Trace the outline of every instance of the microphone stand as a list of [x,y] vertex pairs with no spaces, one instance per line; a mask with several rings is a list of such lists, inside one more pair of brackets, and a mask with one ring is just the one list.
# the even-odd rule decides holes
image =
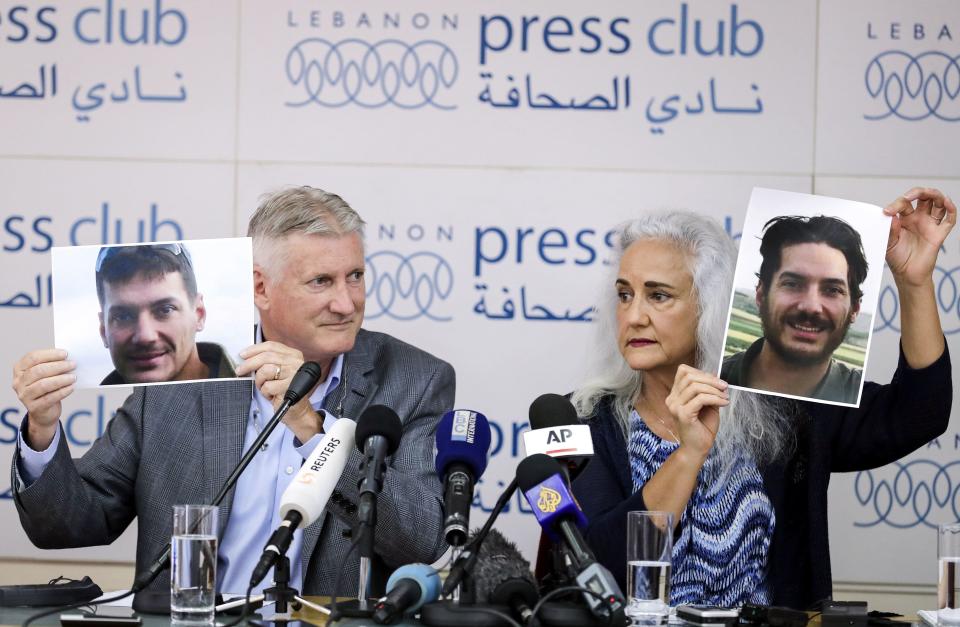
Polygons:
[[274,569],[274,586],[263,591],[265,599],[270,598],[274,600],[276,613],[270,620],[289,619],[290,615],[289,604],[295,611],[300,609],[299,595],[297,590],[289,586],[290,570],[289,558],[284,554],[279,559]]
[[[499,498],[486,522],[478,533],[462,547],[461,547],[443,587],[443,595],[451,599],[424,605],[421,609],[421,622],[425,625],[441,627],[502,627],[503,621],[489,613],[470,609],[469,605],[461,605],[461,586],[464,592],[462,600],[472,605],[476,602],[476,588],[471,573],[478,559],[481,545],[517,488],[517,478],[514,477]],[[510,614],[509,608],[497,606],[486,605],[482,606]]]
[[376,503],[376,495],[372,492],[363,492],[360,496],[358,506],[358,520],[354,526],[352,533],[356,539],[360,556],[357,599],[344,602],[337,605],[338,612],[344,617],[353,618],[370,618],[375,610],[368,596],[368,591],[371,567],[371,561],[374,554],[374,532],[377,520]]
[[[374,555],[374,538],[377,519],[377,497],[383,486],[383,478],[387,471],[386,457],[395,450],[399,437],[391,444],[388,432],[374,432],[364,437],[362,447],[358,442],[358,447],[364,457],[360,468],[362,476],[358,484],[359,494],[357,513],[357,521],[352,531],[360,555],[359,568],[357,601],[336,605],[343,616],[354,618],[370,618],[373,614],[374,608],[367,597],[372,559]],[[390,413],[380,416],[391,422],[395,421],[398,434],[402,428],[399,419],[393,411],[383,408]],[[375,414],[365,413],[358,419],[370,424],[371,419],[376,419]]]
[[[464,547],[459,545],[451,547],[451,564],[457,563],[460,559],[464,550]],[[455,604],[459,604],[461,599],[461,585],[458,584],[451,593],[451,601]]]
[[314,611],[330,616],[330,609],[312,602],[302,596],[299,591],[289,585],[290,569],[289,557],[284,555],[279,558],[274,570],[274,586],[264,590],[264,607],[270,602],[274,603],[276,614],[262,619],[266,622],[280,623],[291,620],[291,607],[294,611],[298,611],[306,606]]
[[374,541],[374,532],[377,520],[376,497],[373,493],[363,493],[360,498],[359,508],[358,541],[358,548],[360,556],[358,586],[358,610],[363,613],[372,612],[372,608],[369,603],[367,590],[369,581],[371,559],[373,555]]
[[491,514],[481,529],[472,540],[467,543],[453,564],[449,575],[444,583],[443,590],[443,595],[450,595],[454,590],[454,586],[459,587],[462,580],[469,576],[478,558],[480,547],[498,517],[517,489],[517,480],[515,476],[499,498]]

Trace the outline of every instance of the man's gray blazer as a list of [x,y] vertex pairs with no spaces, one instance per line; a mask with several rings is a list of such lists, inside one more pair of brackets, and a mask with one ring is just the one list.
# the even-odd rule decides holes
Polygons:
[[[138,517],[137,572],[146,568],[171,539],[173,504],[210,502],[240,459],[252,395],[251,380],[138,387],[110,421],[105,432],[81,459],[71,460],[63,432],[54,459],[35,482],[24,488],[17,469],[18,452],[14,457],[14,497],[23,527],[34,544],[41,548],[67,548],[111,543]],[[333,412],[342,401],[343,417],[356,419],[367,406],[380,403],[397,411],[404,428],[401,445],[390,459],[378,505],[372,592],[379,593],[391,571],[403,563],[436,561],[445,549],[441,533],[441,485],[434,469],[434,434],[441,415],[454,406],[455,372],[449,364],[388,335],[360,330],[353,350],[345,355],[342,381],[324,403]],[[345,562],[350,540],[347,536],[356,518],[360,456],[355,449],[323,516],[305,530],[302,550],[303,594],[331,594],[338,566]],[[355,594],[360,560],[355,550],[346,566],[340,594]],[[228,519],[233,498],[232,490],[220,508],[221,534]],[[149,589],[160,591],[169,587],[169,574],[165,570]]]

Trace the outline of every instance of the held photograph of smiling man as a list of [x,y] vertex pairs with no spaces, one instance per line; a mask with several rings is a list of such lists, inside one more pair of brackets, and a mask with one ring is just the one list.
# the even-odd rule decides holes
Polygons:
[[855,406],[859,401],[883,262],[883,243],[888,226],[880,208],[860,203],[787,192],[757,189],[752,196],[744,228],[720,375],[730,385],[778,395]]
[[58,344],[66,347],[78,365],[78,383],[81,387],[165,383],[238,377],[235,368],[241,349],[248,345],[253,322],[252,285],[239,283],[233,268],[244,260],[252,266],[251,241],[247,238],[112,246],[63,248],[54,252],[55,328]]

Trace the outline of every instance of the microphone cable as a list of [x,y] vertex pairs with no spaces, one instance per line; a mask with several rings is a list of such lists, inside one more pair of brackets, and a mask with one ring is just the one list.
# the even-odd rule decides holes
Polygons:
[[[547,601],[562,594],[575,592],[586,593],[600,600],[601,603],[606,605],[606,599],[598,593],[588,588],[579,586],[565,586],[553,590],[543,596],[534,607],[531,613],[529,624],[533,625],[537,615]],[[614,617],[614,613],[607,605],[607,610],[606,614],[607,620],[606,624],[610,626],[614,625],[613,621]]]
[[112,597],[95,600],[76,603],[65,606],[61,606],[50,609],[28,616],[21,625],[21,627],[27,627],[32,623],[41,618],[62,612],[89,606],[92,607],[121,600],[135,593],[132,589]]
[[[485,614],[494,616],[508,624],[512,627],[525,627],[510,616],[491,607],[485,607],[481,605],[465,605],[463,606],[451,603],[447,607],[448,610],[454,613],[472,614],[478,612]],[[529,625],[534,624],[532,616]]]
[[[220,627],[234,627],[247,619],[250,614],[252,614],[252,605],[250,601],[251,596],[254,585],[252,584],[248,586],[245,596],[245,599],[240,616],[234,620],[223,625]],[[216,622],[214,618],[214,623]]]
[[510,483],[505,489],[495,504],[493,511],[480,530],[463,546],[463,554],[455,560],[442,589],[443,596],[449,596],[476,564],[479,554],[480,547],[507,502],[514,494],[518,485],[516,476],[514,476]]

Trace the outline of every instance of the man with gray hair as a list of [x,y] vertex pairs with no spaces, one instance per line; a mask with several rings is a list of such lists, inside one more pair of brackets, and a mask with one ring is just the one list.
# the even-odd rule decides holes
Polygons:
[[[321,364],[321,380],[310,396],[293,407],[243,474],[222,507],[217,579],[218,592],[244,592],[255,564],[272,531],[280,524],[279,501],[297,470],[332,424],[342,417],[356,419],[369,405],[382,404],[395,409],[405,427],[401,443],[390,459],[378,505],[371,592],[381,593],[389,573],[403,563],[436,561],[444,550],[441,534],[441,485],[433,469],[433,439],[440,416],[454,404],[455,378],[452,366],[391,336],[361,329],[365,303],[363,221],[341,197],[311,187],[296,187],[267,195],[250,220],[248,232],[254,243],[254,297],[260,317],[255,344],[242,351],[237,375],[253,375],[252,380],[137,388],[109,424],[108,430],[79,461],[71,461],[59,423],[60,401],[73,391],[73,363],[57,348],[27,354],[14,368],[14,387],[29,413],[22,426],[14,463],[16,504],[24,527],[33,542],[44,549],[111,543],[136,516],[138,521],[137,570],[142,572],[171,538],[171,508],[176,503],[208,503],[279,404],[295,372],[307,360]],[[353,591],[359,576],[359,556],[348,554],[357,511],[360,458],[355,450],[321,518],[295,535],[289,552],[291,585],[306,594],[332,595],[339,566],[346,564],[339,592]],[[163,576],[152,583],[155,591],[168,589]]]

